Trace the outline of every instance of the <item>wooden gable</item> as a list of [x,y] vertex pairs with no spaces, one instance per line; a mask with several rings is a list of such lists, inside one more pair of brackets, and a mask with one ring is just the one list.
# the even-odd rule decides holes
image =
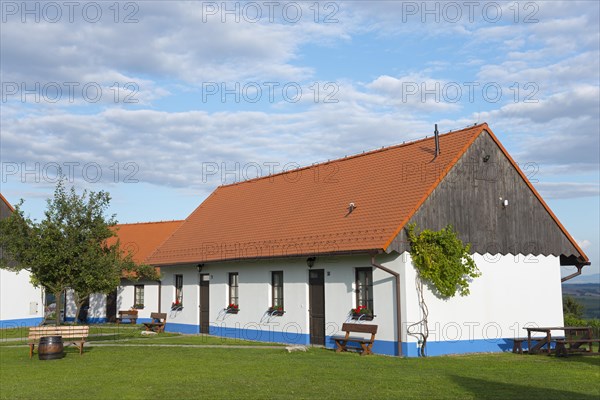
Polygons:
[[[415,223],[419,229],[438,230],[451,223],[458,232],[463,242],[471,243],[471,252],[482,254],[507,254],[572,256],[580,262],[587,262],[587,257],[553,214],[494,136],[484,129],[444,178],[410,219],[409,223]],[[386,250],[404,252],[410,249],[405,229],[402,229]]]

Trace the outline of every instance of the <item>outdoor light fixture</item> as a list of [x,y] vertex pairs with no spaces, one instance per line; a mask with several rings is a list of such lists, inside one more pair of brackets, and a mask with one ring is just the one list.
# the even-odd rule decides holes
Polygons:
[[204,264],[197,264],[197,268],[199,273],[201,272],[204,266]]
[[483,158],[483,162],[486,163],[489,161],[490,157],[490,155],[485,155]]
[[314,266],[316,258],[317,257],[308,257],[306,261],[307,265],[309,268],[310,269]]

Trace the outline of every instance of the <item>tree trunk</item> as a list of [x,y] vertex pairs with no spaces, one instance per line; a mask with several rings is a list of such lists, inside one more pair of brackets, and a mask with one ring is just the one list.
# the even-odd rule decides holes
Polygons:
[[[79,321],[79,317],[83,306],[86,302],[89,297],[89,295],[83,296],[78,295],[77,292],[73,292],[73,296],[76,304],[75,317],[74,322],[77,324]],[[80,321],[84,323],[86,322],[84,321]]]
[[63,306],[62,301],[62,291],[61,291],[53,293],[55,294],[56,303],[55,314],[55,326],[59,326],[61,322],[60,320],[61,310]]

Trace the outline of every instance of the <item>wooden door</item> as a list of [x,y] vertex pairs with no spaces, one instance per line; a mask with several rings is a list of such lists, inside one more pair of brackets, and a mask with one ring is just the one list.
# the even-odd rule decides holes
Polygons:
[[309,305],[310,327],[310,343],[316,345],[325,345],[325,302],[324,279],[324,270],[309,270]]
[[117,308],[117,289],[114,290],[114,291],[107,295],[106,306],[106,316],[107,322],[116,322]]
[[210,306],[209,299],[210,299],[209,292],[209,284],[210,274],[200,274],[200,304],[199,308],[200,312],[200,333],[209,334],[209,310]]

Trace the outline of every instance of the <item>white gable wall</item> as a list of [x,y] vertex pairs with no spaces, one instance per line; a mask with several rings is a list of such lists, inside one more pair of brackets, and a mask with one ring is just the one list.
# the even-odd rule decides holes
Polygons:
[[39,325],[43,318],[43,309],[42,292],[41,288],[34,288],[30,281],[30,274],[26,271],[22,271],[18,273],[0,269],[0,327],[5,328]]
[[[475,254],[474,259],[482,274],[471,283],[469,296],[463,297],[459,295],[447,300],[438,299],[430,290],[425,289],[425,301],[429,309],[428,317],[430,333],[427,353],[431,355],[439,354],[484,351],[512,350],[512,338],[527,336],[523,326],[563,326],[561,278],[559,258],[555,256],[543,256],[483,255]],[[416,271],[410,262],[410,267],[404,270],[405,290],[403,300],[406,311],[404,318],[406,322],[417,322],[421,316],[415,284]],[[416,338],[408,335],[408,353],[416,352]],[[410,260],[410,256],[405,254],[404,258]]]

